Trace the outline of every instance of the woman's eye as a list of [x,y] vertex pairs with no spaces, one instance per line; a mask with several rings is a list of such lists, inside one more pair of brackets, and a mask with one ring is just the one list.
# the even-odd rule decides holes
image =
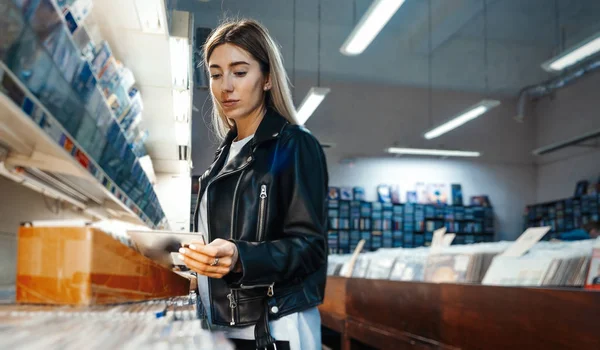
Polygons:
[[236,72],[235,75],[239,77],[242,77],[246,75],[248,73],[246,72]]
[[211,74],[210,76],[212,79],[216,79],[220,77],[222,75],[220,74]]

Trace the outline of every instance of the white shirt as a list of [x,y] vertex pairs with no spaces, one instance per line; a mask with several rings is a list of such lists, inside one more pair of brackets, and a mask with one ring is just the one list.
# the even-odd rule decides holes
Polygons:
[[[285,316],[277,320],[269,321],[271,335],[278,341],[289,341],[291,350],[317,349],[321,349],[321,342],[320,315],[317,308],[315,307],[303,311]],[[218,327],[218,329],[226,332],[227,337],[237,339],[254,340],[254,326],[241,327],[243,328],[225,327]],[[205,310],[209,324],[211,321],[211,314],[210,301],[208,287],[208,277],[200,275],[198,275],[199,294],[203,305],[205,305]],[[204,233],[208,232],[207,221],[207,191],[205,191],[201,200],[198,222],[198,231]],[[232,142],[227,159],[227,165],[255,135],[252,135],[241,140]]]

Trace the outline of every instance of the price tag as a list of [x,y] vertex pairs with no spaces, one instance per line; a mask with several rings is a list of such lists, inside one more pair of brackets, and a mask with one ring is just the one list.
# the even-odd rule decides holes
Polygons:
[[449,247],[453,241],[456,236],[456,234],[452,233],[448,233],[443,236],[443,242],[442,242],[444,247]]
[[500,256],[519,257],[524,254],[544,236],[551,229],[550,225],[545,227],[539,227],[529,228]]
[[433,248],[443,247],[443,237],[447,230],[445,226],[434,231],[431,246]]

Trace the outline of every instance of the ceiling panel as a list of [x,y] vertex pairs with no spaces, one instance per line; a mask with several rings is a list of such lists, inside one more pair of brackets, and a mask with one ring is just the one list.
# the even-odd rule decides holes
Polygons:
[[[324,80],[336,80],[381,83],[420,87],[428,85],[429,55],[433,55],[432,61],[446,64],[445,68],[433,67],[432,87],[469,92],[482,92],[489,91],[514,96],[525,86],[548,79],[550,75],[540,68],[540,64],[559,50],[560,46],[567,47],[600,29],[600,0],[484,0],[407,0],[363,54],[356,57],[346,57],[339,52],[339,48],[372,2],[368,0],[322,0],[290,1],[264,0],[251,1],[241,0],[215,1],[177,0],[178,8],[194,12],[196,25],[213,28],[224,17],[246,16],[261,21],[280,44],[288,73],[315,77],[319,67]],[[486,38],[488,46],[488,65],[482,64]],[[318,32],[318,5],[321,4],[321,33]],[[321,66],[317,64],[319,54],[317,48],[321,36]],[[488,90],[482,83],[486,74],[490,75]],[[484,30],[484,18],[487,18],[487,39]],[[560,44],[560,32],[564,33],[564,43]],[[483,15],[484,3],[487,4],[487,16]],[[429,23],[430,2],[432,23]],[[430,35],[433,40],[429,51]]]
[[178,160],[178,146],[174,143],[170,142],[166,143],[154,141],[146,142],[146,147],[149,153],[152,154],[153,161],[160,160]]

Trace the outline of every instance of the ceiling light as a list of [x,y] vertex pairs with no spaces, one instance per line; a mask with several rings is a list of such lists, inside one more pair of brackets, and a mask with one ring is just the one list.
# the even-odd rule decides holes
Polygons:
[[190,60],[190,50],[188,38],[176,37],[170,37],[171,72],[173,81],[172,82],[174,88],[184,90],[189,88],[189,76],[190,68],[189,70]]
[[587,132],[578,136],[535,149],[532,152],[534,155],[539,156],[557,151],[562,149],[580,144],[584,143],[583,142],[595,139],[600,138],[600,129],[595,129]]
[[459,157],[478,157],[481,155],[480,152],[467,151],[451,150],[429,149],[403,148],[391,147],[386,150],[387,153],[399,154],[410,155],[419,155],[436,156]]
[[328,88],[312,87],[309,91],[307,95],[304,99],[299,108],[297,114],[297,120],[300,125],[303,125],[310,117],[318,107],[325,97],[331,90]]
[[135,0],[135,4],[142,31],[146,33],[161,34],[166,34],[166,19],[164,9],[164,1],[160,0]]
[[427,139],[432,139],[438,137],[443,134],[448,132],[472,120],[485,113],[496,106],[500,105],[500,102],[496,100],[484,100],[462,112],[453,118],[449,121],[425,133],[424,137]]
[[581,42],[563,53],[542,64],[542,68],[550,72],[554,72],[561,71],[591,56],[600,51],[600,31],[594,35]]
[[366,48],[373,40],[404,2],[406,0],[375,0],[348,37],[340,49],[341,53],[348,55],[357,55],[363,52]]

